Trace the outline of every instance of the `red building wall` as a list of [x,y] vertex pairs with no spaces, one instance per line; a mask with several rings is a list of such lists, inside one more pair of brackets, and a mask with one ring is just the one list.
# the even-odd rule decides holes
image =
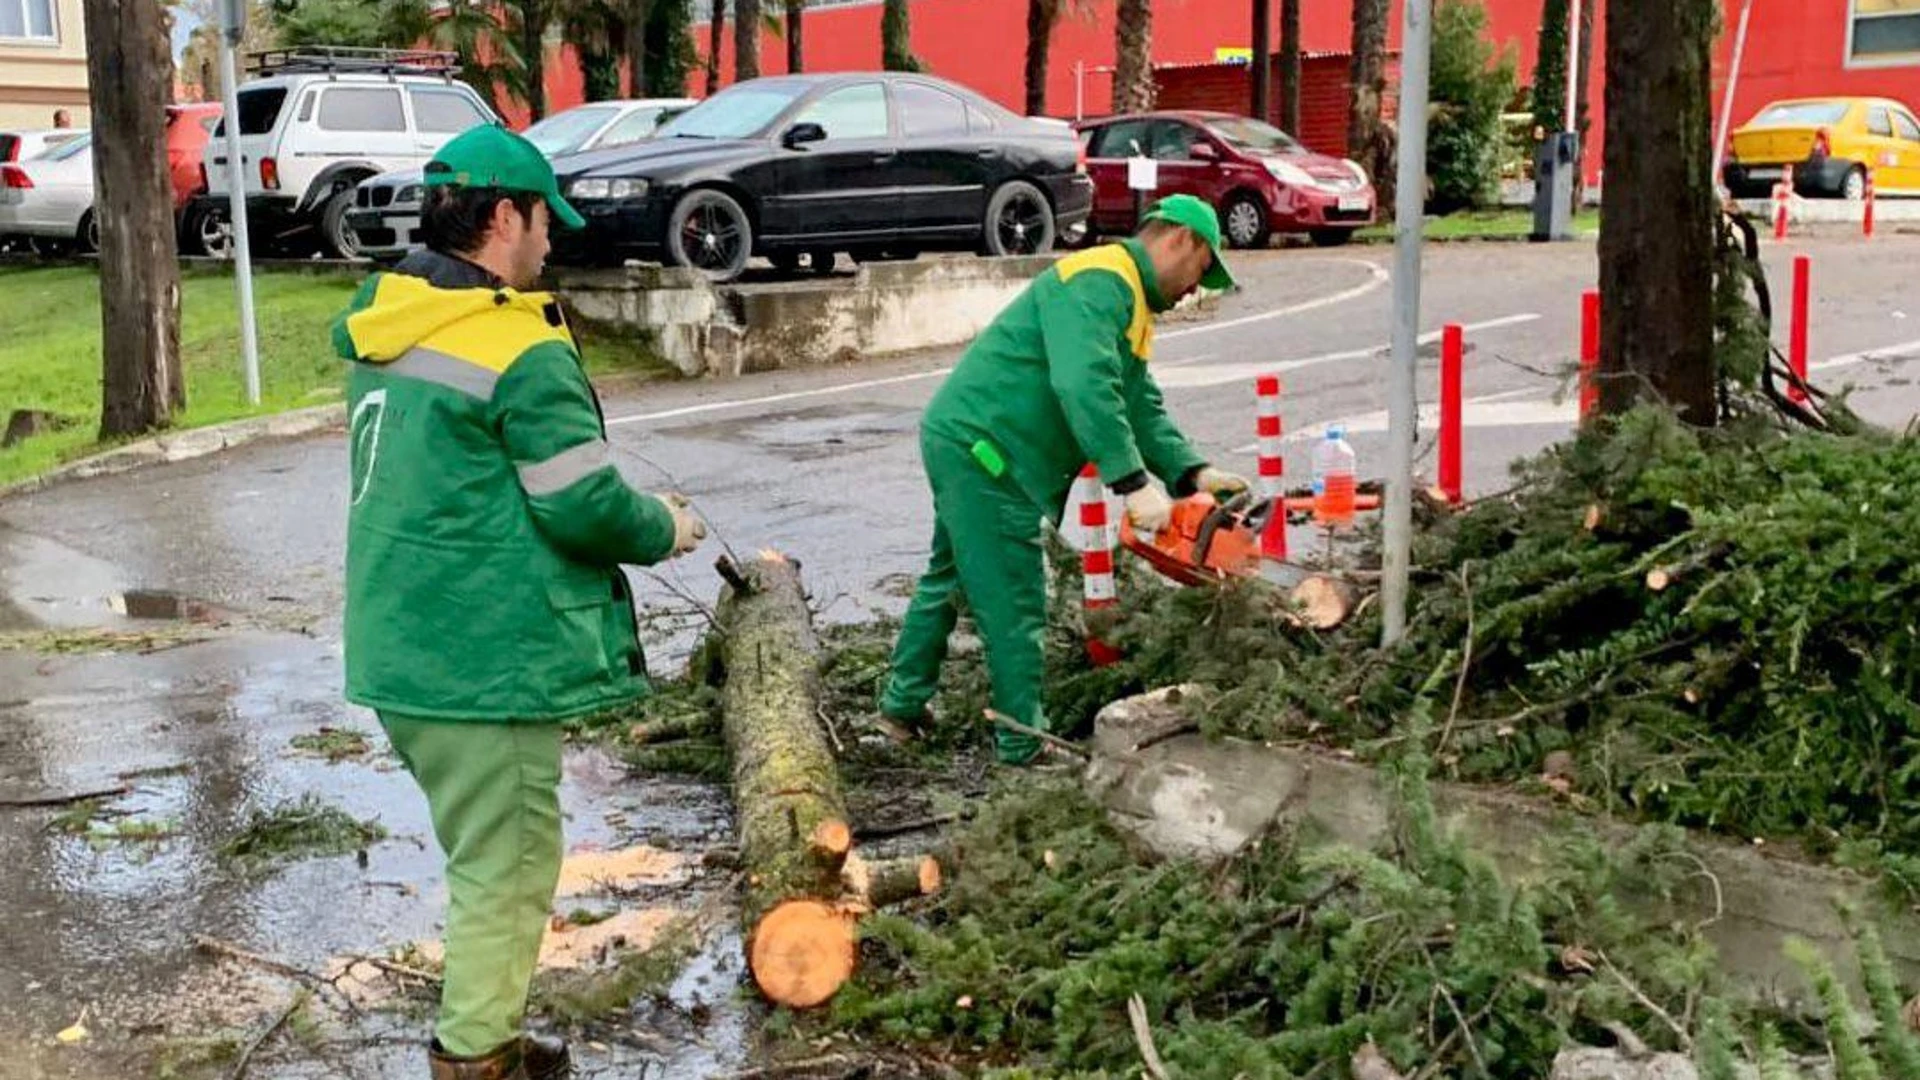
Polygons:
[[[1784,97],[1832,94],[1889,95],[1920,107],[1920,65],[1850,70],[1845,64],[1847,0],[1755,0],[1755,11],[1734,108],[1735,124],[1744,122],[1768,101]],[[969,85],[1017,111],[1024,105],[1025,0],[914,0],[911,7],[914,49],[933,73]],[[1113,64],[1114,7],[1110,0],[1095,0],[1093,13],[1064,16],[1054,38],[1047,89],[1047,113],[1073,117],[1078,84],[1082,111],[1099,116],[1110,108],[1110,75],[1100,70]],[[1216,48],[1250,45],[1249,0],[1157,0],[1153,51],[1157,64],[1196,64],[1214,60]],[[807,14],[806,41],[808,70],[870,70],[880,67],[879,3],[817,9]],[[1523,83],[1531,78],[1541,0],[1488,0],[1491,39],[1517,54]],[[1351,0],[1313,0],[1302,5],[1303,47],[1310,53],[1339,53],[1350,48]],[[549,101],[555,110],[580,102],[579,71],[569,49],[549,59]],[[1589,181],[1598,173],[1604,117],[1603,80],[1594,79],[1590,105],[1596,126],[1585,156]],[[1716,115],[1741,0],[1727,0],[1726,32],[1716,54]],[[785,43],[772,33],[762,35],[763,74],[785,71]],[[1604,58],[1604,2],[1592,55],[1597,66]],[[731,24],[721,62],[726,83],[732,83]],[[704,55],[707,37],[705,25],[693,29],[697,49]],[[1389,47],[1398,50],[1400,36],[1396,6]],[[688,87],[697,96],[705,87],[698,71]]]
[[[1351,58],[1341,54],[1319,54],[1302,58],[1301,129],[1291,133],[1316,152],[1338,156],[1346,156],[1351,76]],[[1251,98],[1251,71],[1249,67],[1214,64],[1167,66],[1156,72],[1160,106],[1169,108],[1245,113]],[[1268,119],[1279,127],[1282,110],[1278,62],[1272,64],[1272,107]]]

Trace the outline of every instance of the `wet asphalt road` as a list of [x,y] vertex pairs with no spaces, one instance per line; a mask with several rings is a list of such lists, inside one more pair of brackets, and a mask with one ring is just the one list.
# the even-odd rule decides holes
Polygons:
[[[371,717],[341,704],[338,639],[345,496],[345,447],[338,433],[53,489],[0,503],[0,632],[38,626],[124,626],[106,600],[126,588],[169,589],[223,608],[231,625],[210,642],[136,656],[69,656],[0,650],[0,798],[132,784],[112,810],[176,830],[160,843],[99,845],[46,831],[53,811],[0,808],[0,956],[0,1041],[29,1049],[20,1060],[0,1060],[0,1076],[96,1075],[133,1057],[147,1073],[155,1046],[188,1033],[255,1029],[285,1000],[285,983],[212,965],[192,951],[192,935],[209,934],[305,967],[431,935],[442,897],[423,804],[380,748],[371,762],[330,765],[289,754],[288,740],[326,725],[378,730]],[[605,401],[619,466],[639,487],[687,491],[713,524],[717,543],[695,557],[637,578],[638,593],[664,615],[648,630],[658,671],[688,642],[692,601],[710,602],[719,586],[709,567],[719,543],[744,552],[772,546],[801,558],[823,613],[843,620],[897,607],[923,556],[931,515],[914,439],[920,409],[955,356],[950,352],[730,381],[649,386]],[[1365,473],[1377,473],[1384,449],[1385,360],[1391,297],[1387,250],[1279,251],[1240,260],[1244,288],[1208,319],[1163,323],[1155,366],[1175,416],[1217,462],[1252,472],[1253,376],[1269,369],[1284,373],[1290,480],[1303,483],[1314,425],[1348,421]],[[1511,461],[1565,435],[1572,410],[1554,401],[1577,350],[1579,293],[1596,278],[1593,246],[1484,245],[1432,249],[1425,284],[1425,327],[1467,323],[1467,487],[1498,488]],[[1896,236],[1871,245],[1813,240],[1768,255],[1779,297],[1792,253],[1811,253],[1816,267],[1815,381],[1858,384],[1857,406],[1872,419],[1899,426],[1920,408],[1909,364],[1920,359],[1920,240]],[[624,779],[604,760],[579,755],[568,765],[569,842],[608,845],[644,842],[691,854],[728,843],[723,796],[699,785]],[[303,862],[259,881],[223,873],[211,854],[246,812],[310,790],[391,831],[360,868],[351,857]],[[674,1075],[708,1075],[740,1061],[741,1033],[724,1019],[694,1040]],[[387,1075],[420,1067],[415,1048],[340,1048],[355,1075]],[[313,1055],[284,1049],[263,1057],[255,1076],[325,1075]],[[79,1049],[50,1042],[86,1006],[97,1036]],[[1438,368],[1430,346],[1422,363],[1421,400],[1435,398]]]

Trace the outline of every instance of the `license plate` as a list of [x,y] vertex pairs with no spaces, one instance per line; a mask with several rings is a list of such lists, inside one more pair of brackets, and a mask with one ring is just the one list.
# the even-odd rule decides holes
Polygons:
[[417,216],[402,216],[390,218],[388,223],[391,229],[403,240],[410,239],[412,233],[420,228],[422,219]]
[[1338,201],[1338,209],[1342,211],[1365,211],[1370,209],[1370,201],[1366,195],[1346,195],[1340,197]]
[[1783,169],[1776,167],[1768,168],[1752,168],[1747,171],[1748,178],[1752,180],[1777,180],[1783,177]]

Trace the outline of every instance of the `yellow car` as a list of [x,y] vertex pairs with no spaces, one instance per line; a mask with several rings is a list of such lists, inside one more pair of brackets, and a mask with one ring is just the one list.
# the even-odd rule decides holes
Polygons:
[[1785,166],[1792,165],[1797,194],[1858,200],[1864,197],[1867,172],[1871,168],[1877,195],[1920,196],[1920,122],[1908,107],[1890,99],[1838,97],[1781,101],[1766,106],[1747,125],[1734,132],[1722,177],[1727,188],[1738,198],[1765,198],[1781,178]]

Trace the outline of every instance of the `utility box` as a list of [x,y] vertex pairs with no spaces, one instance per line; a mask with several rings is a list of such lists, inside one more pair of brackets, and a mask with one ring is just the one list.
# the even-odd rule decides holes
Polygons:
[[1536,242],[1561,241],[1574,239],[1572,225],[1574,191],[1580,168],[1580,138],[1577,132],[1561,132],[1550,135],[1541,142],[1536,156],[1535,171],[1534,223],[1531,239]]

